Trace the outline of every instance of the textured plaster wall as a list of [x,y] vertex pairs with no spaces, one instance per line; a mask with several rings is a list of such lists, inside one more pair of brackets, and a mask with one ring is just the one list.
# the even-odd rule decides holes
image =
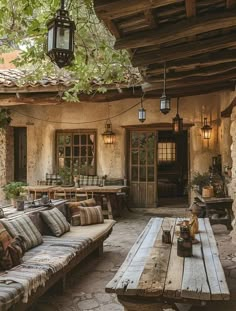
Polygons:
[[[125,173],[125,131],[124,126],[129,125],[140,125],[138,118],[138,111],[139,105],[127,111],[130,108],[140,101],[137,99],[128,99],[107,103],[92,103],[87,102],[59,104],[52,106],[20,106],[15,109],[19,111],[23,114],[14,113],[12,126],[26,126],[28,143],[27,148],[28,165],[27,169],[28,183],[32,184],[36,184],[38,180],[45,179],[45,174],[54,172],[55,168],[55,129],[82,129],[91,128],[97,130],[97,174],[101,175],[105,174],[112,177],[123,177]],[[222,153],[225,148],[221,149],[221,141],[226,139],[224,136],[230,137],[229,132],[230,121],[225,122],[223,128],[220,119],[221,108],[230,104],[230,96],[226,93],[213,93],[213,94],[181,98],[180,101],[179,112],[185,123],[193,123],[194,125],[190,130],[190,175],[195,171],[205,172],[211,164],[212,156]],[[172,99],[172,108],[170,113],[166,115],[161,114],[159,110],[159,99],[145,99],[144,106],[147,112],[147,118],[144,125],[155,123],[171,123],[176,113],[176,98]],[[108,117],[108,110],[109,110],[114,132],[116,133],[116,143],[113,145],[104,145],[101,134],[103,133],[105,121],[97,121]],[[201,130],[204,115],[209,119],[213,128],[212,138],[208,141],[203,141]],[[229,159],[229,146],[227,146],[228,151],[224,151],[224,157]],[[82,123],[85,121],[92,123]]]

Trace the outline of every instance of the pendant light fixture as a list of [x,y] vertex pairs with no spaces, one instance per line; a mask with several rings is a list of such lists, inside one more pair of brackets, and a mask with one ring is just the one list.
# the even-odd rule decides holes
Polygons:
[[160,110],[163,114],[167,114],[170,110],[170,106],[171,100],[166,95],[166,64],[164,61],[164,82],[163,91],[162,95],[160,99]]
[[110,118],[110,108],[108,103],[108,119],[106,121],[105,126],[105,130],[102,135],[103,136],[104,144],[114,144],[115,140],[115,134],[112,130],[112,124]]
[[140,105],[141,103],[141,108],[139,108],[138,113],[138,117],[139,121],[143,123],[146,119],[146,111],[143,107],[143,102],[144,94],[141,98]]
[[202,128],[201,129],[203,134],[203,138],[206,139],[210,139],[211,137],[212,128],[209,124],[208,126],[207,119],[208,118],[204,117],[204,123]]
[[47,22],[48,33],[47,36],[47,54],[50,58],[52,62],[57,64],[59,68],[69,65],[74,58],[74,33],[76,28],[74,21],[71,21],[69,17],[69,12],[65,9],[64,0],[61,0],[61,5],[60,9],[58,9],[54,18]]
[[177,134],[178,133],[182,132],[183,128],[183,118],[180,118],[178,111],[179,109],[179,98],[177,98],[177,112],[175,117],[174,117],[172,122],[173,132]]

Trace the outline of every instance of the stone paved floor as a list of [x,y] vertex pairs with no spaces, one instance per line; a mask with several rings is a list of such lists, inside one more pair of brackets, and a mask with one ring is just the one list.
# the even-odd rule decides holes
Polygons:
[[[37,304],[33,306],[31,311],[101,311],[120,311],[124,308],[118,303],[114,294],[107,294],[104,290],[105,286],[112,278],[117,271],[124,260],[129,250],[144,227],[152,215],[158,214],[165,215],[166,209],[159,209],[151,210],[141,210],[132,212],[126,212],[124,217],[120,218],[114,228],[113,232],[104,244],[104,253],[102,257],[91,257],[85,260],[79,267],[75,269],[68,279],[67,290],[61,295],[52,290],[38,300]],[[236,245],[232,245],[225,227],[217,224],[214,229],[219,245],[221,256],[230,288],[236,293]],[[226,302],[222,303],[218,302],[214,305],[210,307],[192,307],[190,311],[232,311],[236,310],[236,299],[235,302]],[[186,215],[186,209],[171,209],[170,214],[182,216]],[[162,310],[170,311],[175,309],[166,307]]]

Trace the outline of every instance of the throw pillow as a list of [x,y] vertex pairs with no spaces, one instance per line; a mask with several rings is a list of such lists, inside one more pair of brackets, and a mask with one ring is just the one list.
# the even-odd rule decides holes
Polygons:
[[82,207],[81,205],[80,210],[80,221],[82,226],[85,225],[96,224],[103,223],[104,221],[102,210],[101,206]]
[[67,221],[65,217],[57,208],[53,208],[53,209],[45,211],[41,211],[40,214],[41,214],[43,219],[50,229],[52,231],[53,235],[58,237],[62,235],[70,230],[70,225]]
[[23,215],[11,220],[0,220],[0,221],[4,226],[13,238],[19,235],[24,237],[25,239],[25,249],[28,250],[36,246],[41,244],[43,241],[42,237],[36,226],[33,223],[29,216],[25,215]]
[[3,224],[0,223],[0,269],[3,270],[8,270],[17,265],[21,263],[21,258],[22,258],[25,251],[25,240],[24,238],[20,236],[16,236],[15,238],[12,238],[3,225]]

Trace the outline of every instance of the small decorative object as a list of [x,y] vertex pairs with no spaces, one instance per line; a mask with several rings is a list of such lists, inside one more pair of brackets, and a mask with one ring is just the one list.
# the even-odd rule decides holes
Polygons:
[[188,225],[182,224],[180,227],[180,236],[177,240],[177,255],[181,257],[191,257],[192,255],[192,240],[190,232],[190,227],[188,223]]
[[169,99],[166,95],[166,64],[164,61],[164,80],[163,91],[162,95],[160,99],[160,110],[163,114],[167,114],[170,110],[170,97]]
[[74,58],[74,39],[75,25],[74,21],[71,21],[69,17],[69,12],[65,9],[64,4],[65,0],[61,0],[61,8],[56,11],[56,16],[47,23],[48,32],[47,39],[47,55],[50,57],[51,61],[57,64],[59,68],[69,65]]
[[17,211],[23,211],[24,209],[24,200],[22,199],[17,199],[16,202],[16,207]]
[[41,202],[43,205],[48,203],[49,202],[49,198],[48,195],[43,195],[41,199]]
[[169,244],[171,244],[171,232],[170,230],[162,229],[163,230],[162,237],[162,243]]
[[193,240],[195,239],[195,233],[196,235],[199,231],[199,226],[198,219],[197,215],[193,214],[192,213],[190,220],[190,234]]
[[202,189],[202,197],[209,198],[214,196],[214,190],[213,186],[204,186]]
[[5,192],[5,196],[7,200],[12,200],[12,204],[16,207],[16,200],[19,199],[20,199],[22,193],[26,192],[25,191],[24,187],[26,184],[22,182],[10,182],[3,187],[3,191]]

